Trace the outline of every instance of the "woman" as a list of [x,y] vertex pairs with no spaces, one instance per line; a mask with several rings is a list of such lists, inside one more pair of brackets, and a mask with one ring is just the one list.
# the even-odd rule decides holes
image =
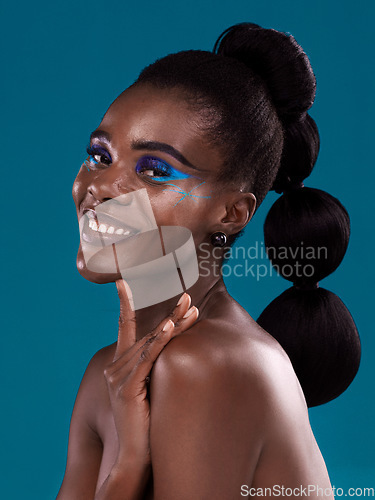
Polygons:
[[[292,36],[248,23],[230,27],[217,41],[213,53],[201,51],[178,52],[157,61],[142,72],[137,81],[113,102],[91,139],[87,158],[72,188],[81,230],[81,243],[77,259],[78,270],[87,279],[99,283],[116,282],[120,300],[119,341],[99,351],[90,362],[80,386],[71,422],[67,468],[58,499],[232,499],[247,495],[302,496],[333,498],[326,468],[310,427],[307,407],[328,401],[347,388],[358,368],[360,350],[358,336],[349,312],[336,296],[318,287],[317,282],[335,269],[345,253],[349,235],[349,218],[339,201],[322,191],[303,187],[302,181],[311,173],[319,150],[318,130],[307,112],[315,98],[315,79],[306,55]],[[269,213],[264,230],[272,261],[294,286],[270,305],[258,320],[273,336],[256,323],[227,292],[222,279],[213,271],[225,258],[225,246],[232,244],[252,217],[269,189],[284,193]],[[134,289],[127,277],[157,256],[155,233],[148,242],[141,227],[159,229],[172,226],[188,229],[192,234],[199,264],[204,258],[212,272],[201,274],[180,298],[159,281],[160,300],[150,299],[145,306],[134,303]],[[131,209],[127,218],[101,219],[101,207],[112,207],[135,206],[140,195],[139,216]],[[301,247],[302,238],[313,248],[327,248],[326,256],[296,256],[295,249]],[[104,245],[89,255],[85,249],[99,235]],[[118,247],[113,241],[114,234],[119,234]],[[285,257],[280,252],[281,246],[288,249]],[[184,266],[177,264],[180,277]]]

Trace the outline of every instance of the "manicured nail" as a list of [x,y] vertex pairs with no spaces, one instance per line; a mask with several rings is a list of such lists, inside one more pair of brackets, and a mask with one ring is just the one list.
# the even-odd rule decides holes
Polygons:
[[177,301],[177,306],[181,305],[181,304],[184,300],[187,294],[186,295],[186,291],[180,298],[178,302]]
[[175,326],[173,321],[172,320],[168,320],[166,324],[164,326],[162,330],[163,331],[165,332],[172,329]]
[[183,319],[185,319],[189,317],[192,313],[196,311],[198,312],[198,309],[194,306],[192,307],[187,311],[183,317]]

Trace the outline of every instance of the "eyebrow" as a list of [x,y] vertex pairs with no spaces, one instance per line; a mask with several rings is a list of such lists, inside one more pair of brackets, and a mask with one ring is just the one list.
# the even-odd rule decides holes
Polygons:
[[137,140],[136,141],[132,141],[131,146],[132,150],[137,150],[158,151],[166,153],[173,157],[178,161],[183,164],[195,170],[201,171],[202,170],[195,166],[190,162],[176,149],[172,146],[165,143],[155,141]]
[[92,132],[90,136],[90,141],[94,140],[92,139],[97,139],[102,140],[105,142],[111,142],[111,137],[109,133],[102,130],[96,130]]

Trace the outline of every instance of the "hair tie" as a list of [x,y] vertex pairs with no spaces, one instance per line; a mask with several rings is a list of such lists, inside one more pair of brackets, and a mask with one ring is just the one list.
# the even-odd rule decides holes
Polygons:
[[280,181],[275,180],[274,185],[272,188],[277,194],[282,194],[286,193],[303,188],[305,186],[304,185],[303,181],[292,180],[288,175],[287,177]]
[[315,290],[319,288],[319,282],[314,282],[316,283],[293,283],[293,287],[298,290]]
[[304,185],[303,181],[292,181],[290,180],[286,186],[282,191],[283,195],[285,193],[289,193],[289,192],[301,189],[305,186]]
[[308,113],[307,111],[299,112],[294,112],[288,113],[287,111],[282,113],[283,114],[278,113],[279,118],[284,128],[285,129],[294,124],[300,124],[302,123],[306,120]]

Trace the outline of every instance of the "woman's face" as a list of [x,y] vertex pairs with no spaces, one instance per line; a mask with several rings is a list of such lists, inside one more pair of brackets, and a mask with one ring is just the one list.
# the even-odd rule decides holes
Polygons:
[[[87,241],[93,241],[100,236],[101,240],[121,239],[124,251],[129,255],[129,265],[135,265],[140,254],[152,258],[152,241],[137,239],[135,233],[142,231],[150,221],[149,212],[146,205],[151,208],[157,226],[183,226],[191,231],[196,246],[206,241],[213,232],[220,230],[220,222],[226,213],[223,201],[223,186],[215,181],[224,160],[218,149],[209,146],[200,128],[203,124],[199,114],[190,110],[182,95],[175,91],[157,89],[148,85],[139,85],[128,89],[119,96],[109,108],[99,126],[91,135],[88,157],[80,169],[73,185],[73,196],[79,221],[85,232]],[[103,283],[118,280],[120,276],[104,270],[98,273],[88,269],[84,258],[81,243],[77,258],[77,265],[81,274],[91,281]],[[104,202],[113,218],[95,219],[99,206]],[[125,225],[119,224],[113,214],[116,207],[124,211]],[[128,202],[134,195],[138,196],[140,192],[141,204]],[[142,199],[148,203],[142,206]]]

